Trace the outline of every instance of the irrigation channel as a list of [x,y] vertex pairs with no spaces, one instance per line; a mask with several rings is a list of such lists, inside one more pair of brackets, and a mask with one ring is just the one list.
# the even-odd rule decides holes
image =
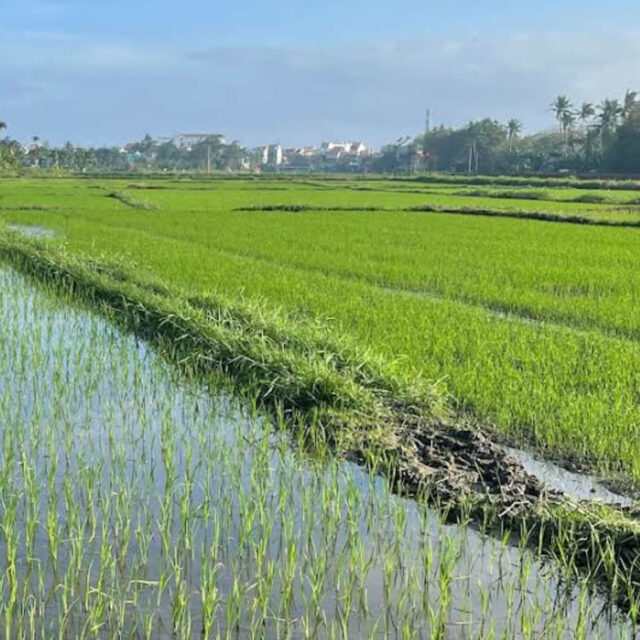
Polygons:
[[185,376],[137,338],[121,332],[102,316],[75,306],[0,264],[0,594],[0,625],[6,638],[194,638],[210,637],[323,638],[633,638],[636,632],[631,622],[584,582],[564,574],[553,562],[508,540],[482,536],[471,527],[444,524],[435,510],[392,494],[384,481],[349,463],[325,455],[307,456],[276,421],[240,404],[224,386]]

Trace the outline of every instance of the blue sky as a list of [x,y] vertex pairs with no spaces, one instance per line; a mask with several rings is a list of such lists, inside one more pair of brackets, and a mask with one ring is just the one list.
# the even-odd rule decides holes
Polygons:
[[141,0],[0,0],[0,118],[9,124],[9,134],[24,140],[35,134],[53,143],[111,144],[140,137],[147,132],[159,136],[184,131],[217,131],[250,145],[278,141],[288,144],[314,144],[330,138],[362,139],[374,146],[420,130],[427,104],[435,122],[458,125],[477,117],[520,118],[530,131],[553,123],[547,105],[558,92],[566,92],[577,102],[619,95],[640,80],[640,3],[631,0],[507,2],[502,0],[437,2],[410,0],[381,1],[345,0],[246,0],[242,2]]

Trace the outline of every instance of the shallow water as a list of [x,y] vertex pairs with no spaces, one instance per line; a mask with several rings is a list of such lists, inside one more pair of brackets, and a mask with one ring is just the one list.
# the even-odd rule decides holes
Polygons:
[[572,498],[580,500],[592,500],[610,504],[617,504],[623,506],[632,506],[636,503],[633,498],[616,493],[608,489],[594,475],[572,472],[567,470],[552,462],[540,458],[530,452],[510,447],[503,447],[509,456],[521,464],[526,471],[540,480],[549,488],[561,491]]
[[47,637],[200,638],[209,621],[209,637],[492,638],[633,638],[632,625],[583,584],[564,581],[556,567],[526,552],[463,527],[443,525],[434,511],[390,494],[385,483],[351,464],[306,458],[292,445],[291,434],[233,400],[227,393],[179,375],[158,354],[130,335],[124,335],[97,315],[62,303],[9,270],[0,267],[0,558],[4,559],[0,580],[1,614],[10,636]]
[[56,233],[52,230],[46,227],[35,225],[31,225],[11,224],[6,227],[12,231],[17,232],[29,237],[44,238],[52,238],[56,236]]

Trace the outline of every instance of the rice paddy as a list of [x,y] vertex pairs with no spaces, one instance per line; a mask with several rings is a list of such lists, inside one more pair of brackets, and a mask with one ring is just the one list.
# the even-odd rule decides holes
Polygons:
[[321,454],[308,458],[277,424],[232,400],[225,387],[180,376],[150,348],[117,330],[96,315],[62,304],[11,271],[1,270],[0,409],[3,419],[0,485],[2,493],[2,618],[6,638],[392,637],[531,638],[540,636],[626,638],[634,626],[582,582],[523,547],[480,535],[467,526],[446,526],[435,511],[392,495],[386,484],[356,467]]
[[379,637],[424,638],[631,638],[636,632],[638,576],[632,557],[640,537],[634,510],[563,503],[544,522],[567,521],[549,539],[536,506],[499,508],[507,527],[482,526],[468,481],[452,519],[448,505],[404,497],[392,479],[415,429],[424,465],[435,464],[420,447],[422,429],[466,423],[489,437],[591,472],[633,497],[640,481],[638,310],[640,259],[638,190],[566,185],[483,185],[392,180],[287,180],[64,179],[0,181],[0,336],[1,550],[5,559],[0,585],[5,638]]

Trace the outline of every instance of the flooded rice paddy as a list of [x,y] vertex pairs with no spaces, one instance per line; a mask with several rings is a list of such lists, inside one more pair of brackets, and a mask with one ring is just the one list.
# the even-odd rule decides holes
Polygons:
[[353,465],[322,456],[312,458],[300,452],[295,435],[237,401],[223,388],[181,375],[157,353],[97,315],[58,300],[14,272],[0,267],[0,625],[11,638],[633,638],[633,624],[582,583],[518,544],[482,536],[470,527],[444,525],[435,511],[391,494],[385,483]]

